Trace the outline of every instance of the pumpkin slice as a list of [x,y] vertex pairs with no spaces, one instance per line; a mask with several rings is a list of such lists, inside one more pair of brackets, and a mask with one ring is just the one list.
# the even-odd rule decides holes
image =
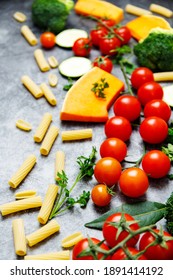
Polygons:
[[[62,109],[60,113],[60,119],[68,121],[91,122],[106,122],[108,119],[108,110],[120,93],[120,92],[124,90],[124,83],[113,75],[97,67],[93,67],[93,68],[80,78],[77,81],[70,89],[66,95]],[[102,78],[110,86],[104,89],[105,98],[97,97],[92,90],[94,84],[101,81]]]
[[78,0],[75,5],[74,8],[75,12],[78,14],[86,16],[91,16],[99,18],[106,18],[110,19],[115,20],[116,23],[119,23],[124,18],[124,14],[123,9],[120,8],[113,4],[106,1],[94,0]]
[[152,29],[158,27],[165,29],[171,29],[171,27],[169,23],[163,18],[159,16],[151,15],[143,15],[139,17],[138,17],[131,21],[126,24],[126,25],[130,30],[132,35],[135,39],[139,41],[139,40],[143,39],[148,36],[148,35],[151,30]]

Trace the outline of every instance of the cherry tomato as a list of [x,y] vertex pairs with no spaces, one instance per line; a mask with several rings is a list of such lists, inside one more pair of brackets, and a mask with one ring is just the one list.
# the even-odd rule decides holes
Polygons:
[[97,181],[102,184],[106,184],[108,186],[112,186],[117,183],[120,177],[121,173],[121,164],[115,159],[111,157],[104,157],[97,161],[97,162],[94,169],[94,175]]
[[132,73],[131,78],[131,83],[134,88],[137,89],[142,85],[147,82],[149,82],[154,81],[154,77],[153,72],[149,69],[145,67],[140,67],[136,68]]
[[119,116],[116,116],[109,118],[105,125],[105,133],[108,138],[113,137],[121,139],[122,141],[126,141],[129,140],[130,137],[132,132],[132,127],[130,123],[126,118]]
[[[127,230],[123,229],[122,225],[126,222],[133,222],[135,221],[133,217],[130,215],[126,213],[123,214],[118,212],[117,213],[110,215],[106,220],[103,225],[102,231],[103,233],[104,239],[105,239],[108,246],[113,247],[126,238],[129,234],[129,233]],[[135,235],[135,236],[128,240],[126,244],[126,245],[131,247],[135,246],[138,241],[139,237],[139,235]],[[130,225],[129,224],[130,229],[135,231],[139,229],[139,226],[137,222]],[[118,229],[121,229],[122,226],[122,231],[117,235]]]
[[100,23],[99,21],[98,24],[100,26],[105,26],[112,27],[116,24],[115,20],[111,19],[101,19]]
[[126,146],[125,142],[118,138],[109,138],[105,140],[104,140],[101,145],[100,148],[100,154],[102,158],[107,157],[112,157],[119,161],[119,162],[123,161],[126,156],[127,152],[127,144]]
[[115,33],[119,35],[123,40],[121,40],[121,45],[123,45],[128,44],[128,43],[130,40],[132,36],[131,37],[131,33],[128,27],[126,26],[122,26],[122,27],[115,29]]
[[104,55],[109,55],[111,56],[116,54],[116,48],[120,47],[121,45],[121,40],[116,37],[117,36],[111,35],[109,35],[109,34],[104,37],[100,39],[100,50],[103,56]]
[[168,134],[168,126],[166,122],[161,118],[153,116],[154,117],[148,117],[142,121],[141,125],[140,123],[139,131],[141,136],[143,140],[144,141],[151,144],[158,144],[164,141],[166,138]]
[[92,47],[92,43],[90,39],[88,38],[80,38],[76,40],[73,45],[72,49],[74,53],[76,56],[80,56],[85,57],[89,55]]
[[[150,246],[147,248],[148,245],[151,245],[152,242],[156,240],[156,238],[153,233],[149,232],[145,232],[142,236],[140,240],[139,245],[140,250],[142,250],[146,249],[146,251],[144,253],[147,259],[154,260],[172,260],[173,258],[173,240],[165,241],[162,240],[162,237],[158,238],[158,242],[160,239],[160,243],[153,246]],[[170,234],[165,231],[163,231],[164,237],[172,237]],[[159,231],[158,229],[154,229],[155,233],[159,233]],[[165,243],[165,247],[164,245]]]
[[[77,257],[83,250],[89,249],[89,243],[88,238],[85,238],[81,240],[73,247],[72,254],[72,259],[75,260],[94,260],[93,255],[92,257],[92,252],[86,256]],[[95,244],[99,244],[97,243],[102,242],[98,239],[93,237],[91,237],[91,241]],[[108,246],[106,244],[102,243],[99,247],[105,250],[109,250]],[[102,253],[98,253],[97,258],[99,260],[105,255]],[[110,259],[110,256],[109,256],[105,258],[108,259]]]
[[40,37],[40,41],[43,47],[49,49],[55,46],[55,40],[56,36],[51,32],[46,32],[42,33]]
[[141,169],[137,167],[132,167],[125,169],[121,174],[119,181],[119,186],[122,193],[129,197],[134,197],[132,198],[138,197],[144,195],[147,190],[149,186],[149,183],[148,178],[145,172]]
[[151,150],[145,154],[142,160],[142,166],[143,170],[147,173],[149,177],[156,178],[161,178],[167,175],[171,167],[170,159],[169,158],[166,154],[159,150]]
[[135,96],[127,95],[122,95],[116,100],[113,106],[113,109],[116,116],[120,116],[124,117],[130,121],[131,122],[136,120],[140,115],[141,109],[141,105],[139,101]]
[[152,116],[156,116],[161,118],[165,120],[167,123],[170,118],[171,114],[171,109],[169,105],[164,101],[160,99],[154,99],[156,100],[152,100],[145,105],[144,110],[144,114],[145,118]]
[[110,203],[112,196],[109,192],[108,187],[104,184],[99,184],[95,186],[94,186],[91,192],[91,196],[92,200],[93,201],[95,205],[103,207],[103,206],[107,206]]
[[95,27],[97,28],[91,30],[90,33],[91,40],[93,45],[99,47],[100,38],[101,38],[108,34],[108,32],[107,28],[99,26]]
[[136,258],[135,254],[136,256],[140,251],[132,247],[127,247],[128,250],[132,257],[133,258],[129,258],[123,250],[124,249],[119,249],[112,255],[111,260],[127,260],[132,259],[135,260],[133,259],[137,260],[135,259],[140,260],[145,260],[147,259],[144,254],[143,254]]
[[140,86],[137,92],[137,95],[140,102],[144,107],[147,103],[148,102],[154,99],[162,99],[163,97],[163,90],[160,84],[157,83],[152,81],[153,82],[148,82]]
[[106,57],[102,56],[100,56],[96,58],[93,62],[93,66],[99,67],[100,68],[105,71],[109,73],[111,73],[111,72],[113,68],[113,64],[111,60],[107,57],[105,56]]

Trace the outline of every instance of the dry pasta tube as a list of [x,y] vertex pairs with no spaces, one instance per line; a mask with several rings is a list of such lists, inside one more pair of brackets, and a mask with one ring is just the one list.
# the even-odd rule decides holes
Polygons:
[[21,119],[20,119],[16,121],[16,127],[22,130],[26,131],[30,131],[32,128],[32,126],[30,125],[31,124]]
[[139,16],[146,14],[150,14],[152,13],[148,10],[135,6],[136,5],[127,4],[125,8],[125,10],[126,12],[134,15]]
[[51,105],[55,106],[57,103],[56,97],[54,95],[51,90],[46,84],[47,83],[42,83],[40,86],[41,89],[46,99]]
[[25,235],[24,224],[22,219],[16,219],[12,221],[12,225],[13,233],[14,243],[15,251],[17,255],[22,256],[26,255],[27,248],[26,247],[26,240]]
[[39,143],[40,142],[42,141],[49,127],[52,120],[52,114],[48,113],[45,113],[36,131],[34,135],[34,141]]
[[50,73],[48,77],[49,84],[51,87],[55,87],[56,86],[58,82],[58,78],[56,74]]
[[29,76],[25,75],[23,77],[22,75],[21,81],[23,84],[28,90],[35,98],[39,98],[43,96],[43,93],[39,86],[36,84],[35,83]]
[[53,56],[49,56],[51,57],[48,57],[48,61],[52,69],[53,68],[57,68],[58,67],[58,63],[57,59]]
[[62,173],[63,170],[64,172],[65,159],[65,155],[63,151],[58,151],[56,152],[55,163],[55,180],[58,180],[59,179],[58,174],[58,173]]
[[65,251],[54,252],[42,254],[34,255],[28,255],[24,257],[24,260],[70,260],[70,251],[68,250],[63,250]]
[[0,205],[0,209],[2,216],[3,216],[20,211],[21,211],[34,208],[40,207],[42,205],[42,201],[40,196],[35,196],[37,197],[33,197],[19,200],[15,201]]
[[62,247],[67,248],[69,248],[73,246],[78,243],[78,242],[84,238],[81,232],[76,232],[64,238],[61,242]]
[[90,138],[92,138],[92,129],[83,129],[79,130],[76,130],[64,131],[61,133],[62,141],[67,141],[80,140]]
[[154,73],[154,79],[156,82],[173,81],[173,71],[169,71],[171,72],[164,72]]
[[23,199],[32,197],[36,195],[36,191],[34,190],[27,190],[25,191],[19,192],[15,194],[15,199]]
[[13,14],[13,18],[19,22],[21,22],[21,23],[26,21],[27,19],[26,15],[24,13],[20,12],[16,11],[18,12],[16,12]]
[[15,188],[20,184],[32,169],[34,166],[36,162],[36,157],[35,155],[31,155],[27,157],[27,158],[20,167],[17,171],[12,177],[9,181],[8,184],[9,182],[10,187]]
[[172,11],[169,9],[160,5],[155,4],[151,4],[149,8],[151,12],[157,13],[161,15],[169,18],[172,17],[173,13],[173,11]]
[[21,32],[22,34],[30,45],[34,46],[35,45],[39,42],[38,41],[36,37],[32,31],[27,25],[23,25],[21,28]]
[[58,186],[53,184],[48,187],[48,188],[42,205],[39,212],[38,217],[38,221],[42,224],[46,224],[46,222],[47,222],[52,209],[56,198],[58,193]]
[[59,129],[56,126],[52,125],[49,129],[44,139],[40,148],[40,153],[43,155],[47,156],[49,153],[53,145],[53,144],[57,137],[59,133]]
[[36,49],[34,52],[34,56],[39,67],[42,72],[46,72],[46,71],[50,70],[50,67],[44,56],[43,51],[40,49]]
[[58,232],[60,230],[60,226],[57,222],[56,220],[53,220],[51,221],[45,225],[41,227],[41,228],[34,232],[29,235],[26,236],[26,239],[29,246],[31,247],[45,239],[56,232]]

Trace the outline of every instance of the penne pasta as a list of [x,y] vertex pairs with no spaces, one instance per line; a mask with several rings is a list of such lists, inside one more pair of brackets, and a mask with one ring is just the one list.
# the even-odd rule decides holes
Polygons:
[[13,16],[14,19],[21,23],[26,21],[27,19],[26,15],[24,13],[20,12],[18,12],[18,11],[14,13]]
[[58,103],[57,102],[56,98],[49,87],[45,84],[47,83],[42,83],[40,86],[41,89],[44,95],[44,96],[49,103],[54,106]]
[[69,248],[73,246],[78,243],[78,242],[84,238],[81,232],[76,232],[64,238],[61,243],[62,247],[67,248]]
[[173,81],[173,71],[169,71],[171,72],[160,72],[152,74],[154,75],[154,81],[159,82]]
[[33,139],[34,137],[34,141],[39,143],[40,142],[42,141],[49,127],[52,120],[52,114],[48,113],[45,113],[35,133]]
[[167,8],[160,5],[155,4],[151,4],[149,8],[151,12],[157,13],[161,15],[169,18],[173,16],[173,11]]
[[28,255],[24,257],[24,260],[70,260],[70,251],[68,250],[63,250],[65,251],[54,252],[42,254],[34,255]]
[[24,224],[22,219],[16,219],[12,221],[12,226],[14,242],[15,251],[17,255],[22,256],[26,255],[27,248],[26,247],[26,240],[25,235]]
[[27,25],[23,25],[21,28],[21,33],[30,45],[34,46],[37,45],[38,41],[36,37],[32,31]]
[[50,70],[50,67],[47,61],[46,60],[42,50],[40,49],[36,49],[34,52],[34,56],[39,67],[42,72],[46,72],[46,71]]
[[63,151],[58,151],[56,152],[55,163],[55,180],[58,180],[59,179],[58,174],[58,173],[62,173],[63,170],[64,172],[65,159],[65,155]]
[[36,191],[34,190],[27,190],[25,191],[19,192],[15,194],[15,199],[23,199],[32,197],[36,195]]
[[50,66],[52,67],[50,68],[57,68],[59,63],[58,63],[57,59],[53,56],[49,56],[51,57],[48,57],[48,61]]
[[61,135],[62,139],[62,141],[67,141],[80,140],[90,138],[92,138],[92,129],[82,129],[78,130],[73,130],[67,131],[63,131]]
[[39,86],[35,84],[35,83],[29,76],[25,75],[23,77],[22,75],[21,81],[23,84],[28,90],[35,98],[39,98],[43,96],[43,93]]
[[125,10],[126,12],[134,15],[139,16],[146,14],[151,14],[151,11],[135,6],[136,5],[127,4],[125,8]]
[[16,127],[22,130],[26,131],[30,131],[32,128],[32,126],[30,125],[31,124],[21,119],[20,119],[16,121]]
[[58,82],[58,78],[56,74],[51,74],[53,73],[49,74],[48,78],[49,84],[51,87],[55,87],[56,86]]
[[15,188],[20,184],[32,169],[34,166],[36,162],[36,157],[35,155],[31,155],[27,157],[27,158],[20,167],[17,171],[11,178],[8,183],[9,183],[10,187]]
[[45,239],[51,235],[59,231],[60,230],[60,226],[57,222],[56,220],[53,220],[51,221],[34,232],[29,235],[26,236],[26,239],[29,246],[31,247]]
[[0,205],[0,209],[2,216],[4,216],[13,213],[29,209],[40,207],[42,204],[41,197],[39,196],[35,196],[37,197],[33,197],[19,200],[15,201]]
[[44,139],[40,148],[40,153],[43,155],[47,156],[49,153],[53,145],[53,144],[57,137],[59,133],[59,129],[56,126],[52,125],[49,129]]
[[58,186],[56,185],[50,185],[47,190],[44,200],[39,212],[38,217],[38,221],[42,224],[46,224],[46,222],[47,222],[52,209],[56,198],[58,193]]

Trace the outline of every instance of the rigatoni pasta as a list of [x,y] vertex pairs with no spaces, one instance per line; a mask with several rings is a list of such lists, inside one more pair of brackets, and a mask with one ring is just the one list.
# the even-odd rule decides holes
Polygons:
[[62,173],[63,170],[64,172],[65,160],[65,153],[62,151],[57,151],[55,157],[55,180],[58,180],[58,178],[59,180],[58,173]]
[[21,81],[23,84],[28,90],[36,99],[39,98],[43,96],[43,93],[39,86],[29,77],[29,76],[26,75],[22,76]]
[[136,5],[127,4],[125,8],[125,10],[126,12],[134,15],[139,16],[146,14],[151,14],[151,11],[135,6]]
[[48,113],[45,113],[35,133],[33,139],[34,137],[34,141],[39,143],[40,142],[42,141],[49,127],[52,120],[52,114]]
[[46,222],[47,222],[52,209],[56,198],[58,193],[58,186],[54,184],[50,184],[48,188],[42,205],[39,212],[38,217],[38,221],[42,224],[46,224]]
[[173,71],[169,71],[171,72],[160,72],[152,74],[154,75],[154,81],[156,82],[160,82],[173,81]]
[[12,221],[12,226],[14,242],[15,251],[17,255],[22,256],[26,255],[27,248],[26,246],[26,242],[24,226],[23,219],[16,219]]
[[59,133],[59,129],[54,125],[52,125],[49,129],[44,139],[40,148],[40,153],[43,155],[47,156],[49,153],[53,145],[53,144],[57,137]]
[[173,16],[173,11],[167,8],[160,5],[155,4],[151,4],[149,8],[151,12],[157,13],[161,15],[169,18]]
[[53,252],[41,254],[35,255],[28,255],[24,257],[24,260],[70,260],[70,251],[68,250],[62,250],[64,251]]
[[26,131],[30,131],[32,128],[32,126],[30,125],[31,124],[21,119],[20,119],[16,121],[16,127],[22,130]]
[[45,239],[55,233],[59,231],[60,230],[60,226],[57,222],[56,220],[53,220],[51,221],[34,232],[29,235],[26,236],[26,239],[29,246],[31,247]]
[[27,25],[23,25],[21,28],[21,32],[22,34],[30,45],[34,46],[37,45],[38,41],[36,37],[32,31]]
[[36,195],[36,190],[27,190],[25,191],[20,191],[22,192],[15,193],[15,199],[23,199],[32,197]]
[[0,209],[2,216],[4,216],[13,213],[29,209],[40,207],[42,205],[42,201],[40,196],[35,196],[37,197],[33,197],[19,200],[10,202],[5,204],[0,205]]
[[32,154],[33,155],[29,155],[20,167],[16,172],[11,178],[8,183],[9,183],[10,187],[15,188],[20,184],[32,169],[34,166],[36,162],[36,156]]
[[58,82],[58,78],[56,74],[50,73],[48,77],[49,84],[51,87],[55,87],[56,86]]
[[42,83],[40,86],[41,89],[44,95],[44,96],[49,103],[53,106],[55,106],[57,103],[56,97],[55,96],[51,90],[46,84],[47,83]]
[[61,133],[62,141],[67,141],[80,140],[85,139],[92,138],[92,129],[82,129],[78,130],[74,130],[64,131]]
[[82,233],[80,232],[76,232],[64,238],[61,242],[62,247],[67,248],[69,248],[73,246],[78,243],[78,242],[84,238]]
[[21,23],[26,21],[27,19],[26,15],[24,13],[20,12],[18,12],[18,11],[14,13],[13,16],[14,19]]
[[49,56],[51,57],[48,57],[48,61],[50,66],[52,67],[50,68],[57,68],[58,67],[58,63],[57,59],[53,56]]
[[40,49],[36,49],[34,52],[34,56],[39,67],[42,72],[46,72],[46,71],[50,70],[50,66],[49,66],[48,62],[47,62],[42,50]]

